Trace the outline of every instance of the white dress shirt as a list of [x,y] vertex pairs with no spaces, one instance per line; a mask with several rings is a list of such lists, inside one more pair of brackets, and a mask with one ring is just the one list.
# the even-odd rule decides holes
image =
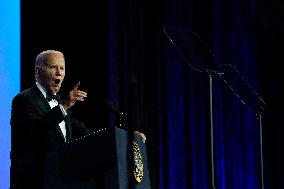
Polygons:
[[[66,142],[66,131],[65,122],[63,119],[63,121],[59,123],[59,126],[64,137],[64,138]],[[46,99],[46,97],[47,96],[45,88],[37,82],[36,83],[36,84],[39,89]],[[50,106],[51,109],[58,105],[58,104],[57,100],[53,99],[52,100],[48,102]],[[61,104],[59,104],[61,110],[64,116],[68,115],[67,114],[65,110]]]

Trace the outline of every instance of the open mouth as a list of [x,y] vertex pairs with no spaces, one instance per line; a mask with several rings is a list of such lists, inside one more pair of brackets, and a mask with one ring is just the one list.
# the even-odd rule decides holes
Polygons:
[[60,83],[60,79],[56,79],[52,82],[54,82],[54,84],[58,85]]

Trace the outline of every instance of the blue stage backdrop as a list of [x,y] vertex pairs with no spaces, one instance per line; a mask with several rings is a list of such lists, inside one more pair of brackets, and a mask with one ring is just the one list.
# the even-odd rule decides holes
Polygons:
[[[184,41],[188,38],[177,31],[175,37],[181,39],[178,43],[185,43],[180,48],[189,61],[185,61],[168,39],[164,33],[164,28],[180,30],[191,30],[198,34],[208,47],[216,56],[216,66],[220,67],[227,64],[237,67],[245,78],[254,88],[258,87],[256,71],[258,68],[256,62],[257,55],[256,50],[256,1],[235,0],[224,4],[218,1],[178,0],[152,1],[148,4],[140,1],[136,3],[125,1],[109,0],[109,63],[110,67],[109,92],[118,96],[121,105],[129,109],[130,125],[144,125],[149,138],[148,147],[149,156],[153,157],[150,162],[152,188],[181,189],[192,188],[197,189],[220,188],[238,189],[243,188],[257,189],[261,187],[260,144],[260,132],[258,122],[255,115],[222,80],[218,77],[213,77],[214,165],[210,158],[211,144],[210,140],[209,97],[209,78],[206,71],[193,69],[188,63],[198,67],[201,63],[197,59],[202,59],[202,54],[209,53],[203,50],[191,56],[186,55],[187,45],[197,45]],[[213,176],[211,167],[213,164],[215,169]],[[199,51],[195,47],[192,51]],[[128,106],[135,103],[135,107]]]
[[[279,123],[283,122],[281,111],[283,107],[283,93],[279,91],[282,79],[282,70],[277,68],[284,59],[283,52],[284,31],[283,26],[284,14],[282,1],[273,0],[268,3],[254,0],[233,0],[229,1],[211,0],[158,0],[142,1],[120,0],[95,1],[96,5],[86,3],[72,3],[65,1],[50,0],[39,10],[37,1],[32,2],[22,1],[22,28],[21,85],[24,89],[33,83],[33,63],[36,53],[45,48],[55,48],[63,51],[68,59],[68,71],[72,70],[68,76],[74,80],[77,76],[88,91],[87,111],[77,111],[93,125],[99,125],[94,115],[103,121],[103,113],[96,104],[107,95],[109,100],[117,104],[120,110],[128,113],[128,126],[141,129],[147,136],[147,150],[152,188],[167,189],[248,189],[260,189],[264,180],[265,188],[283,189],[283,128]],[[265,109],[264,130],[264,179],[262,179],[260,121],[253,110],[260,108],[254,104],[259,101],[251,93],[234,74],[224,74],[237,91],[234,93],[229,86],[220,79],[219,74],[213,77],[213,152],[213,159],[211,155],[211,126],[208,73],[202,69],[192,69],[211,62],[207,56],[209,51],[199,49],[199,43],[191,43],[187,41],[188,36],[178,32],[175,36],[180,39],[174,42],[184,43],[179,50],[185,55],[188,61],[185,60],[163,32],[165,28],[178,31],[193,30],[214,54],[215,65],[218,72],[225,72],[222,68],[237,68],[243,77],[259,94],[263,94],[268,105]],[[44,23],[50,23],[50,20],[60,20],[49,27],[38,23],[38,18]],[[88,69],[91,62],[95,69]],[[1,15],[0,19],[10,17]],[[209,72],[215,71],[209,66]],[[60,10],[54,11],[50,15],[50,10]],[[9,82],[6,86],[13,86]],[[4,101],[9,103],[10,99]]]
[[0,142],[0,189],[9,189],[10,173],[10,159],[9,155],[10,151],[10,127],[9,123],[10,119],[10,110],[12,98],[20,89],[20,0],[11,0],[7,1],[0,1],[0,91],[1,95],[0,102]]

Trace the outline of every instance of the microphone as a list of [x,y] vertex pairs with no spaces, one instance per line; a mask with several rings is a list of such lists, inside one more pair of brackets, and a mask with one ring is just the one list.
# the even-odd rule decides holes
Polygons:
[[127,118],[128,120],[127,115],[128,117],[127,113],[126,113],[119,111],[119,109],[114,104],[109,101],[105,99],[105,103],[108,109],[112,112],[113,112],[116,117],[116,121],[115,122],[119,127],[127,129]]
[[126,113],[120,112],[118,108],[116,107],[118,106],[116,106],[112,103],[106,99],[105,98],[105,103],[108,109],[112,112],[117,116],[119,117],[123,117],[127,115]]

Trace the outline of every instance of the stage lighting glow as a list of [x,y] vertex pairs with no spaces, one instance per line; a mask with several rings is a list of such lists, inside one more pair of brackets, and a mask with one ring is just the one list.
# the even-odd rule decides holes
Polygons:
[[1,93],[0,102],[0,189],[8,189],[10,181],[10,148],[11,144],[10,137],[10,114],[11,102],[13,97],[20,89],[20,0],[11,0],[7,1],[0,1],[0,95]]

